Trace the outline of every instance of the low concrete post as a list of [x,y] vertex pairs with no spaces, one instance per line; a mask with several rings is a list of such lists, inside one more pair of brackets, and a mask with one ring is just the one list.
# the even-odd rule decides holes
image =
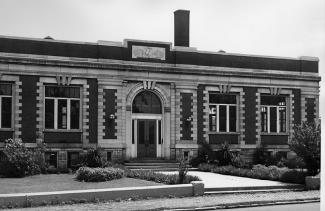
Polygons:
[[318,175],[314,176],[308,176],[305,178],[306,188],[309,190],[313,190],[320,189],[320,172]]
[[191,182],[193,189],[193,196],[200,196],[204,195],[204,183],[201,181],[195,181]]

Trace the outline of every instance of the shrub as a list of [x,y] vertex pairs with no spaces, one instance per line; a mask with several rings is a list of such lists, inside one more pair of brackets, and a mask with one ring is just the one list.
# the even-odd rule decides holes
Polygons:
[[185,159],[181,159],[179,163],[178,173],[178,177],[179,181],[178,182],[179,184],[183,184],[186,178],[186,177],[188,170],[187,161]]
[[35,149],[29,149],[25,147],[21,140],[8,139],[5,142],[3,153],[3,157],[0,162],[0,174],[9,177],[23,177],[28,175],[32,175],[39,174],[41,170],[45,170],[45,163],[43,153],[45,149],[44,145],[36,147]]
[[215,153],[216,155],[216,160],[218,160],[218,164],[221,166],[224,166],[232,164],[232,162],[234,155],[230,150],[230,147],[228,143],[226,141],[225,143],[221,145],[221,149]]
[[[148,170],[126,170],[125,172],[127,177],[134,178],[136,178],[151,181],[159,183],[170,184],[179,184],[180,180],[179,179],[179,175],[177,174],[165,174],[152,171]],[[183,184],[187,184],[193,181],[200,181],[200,179],[198,177],[190,175],[186,175],[183,180]]]
[[253,155],[253,163],[255,164],[259,164],[268,166],[272,165],[276,165],[278,161],[277,161],[276,157],[270,154],[270,152],[268,152],[264,146],[263,146],[256,148],[256,149]]
[[190,160],[190,165],[194,166],[192,167],[196,167],[201,163],[207,163],[207,162],[212,160],[213,158],[213,152],[211,146],[206,141],[202,141],[200,145],[200,147],[198,151],[198,156]]
[[209,165],[206,164],[201,166],[206,169],[210,169],[211,172],[216,173],[227,175],[239,176],[244,177],[248,177],[258,179],[273,180],[286,182],[303,184],[304,183],[305,173],[301,171],[293,170],[286,168],[280,168],[276,166],[270,166],[268,167],[264,165],[258,164],[259,165],[254,165],[252,169],[242,168],[238,168],[230,165],[226,166],[223,166]]
[[305,172],[301,171],[293,170],[289,170],[284,172],[283,172],[279,179],[280,181],[284,182],[293,183],[304,184],[305,182],[305,177],[307,176]]
[[78,181],[93,182],[100,182],[113,180],[122,178],[124,175],[124,171],[118,168],[106,167],[108,168],[96,168],[82,167],[78,169],[76,173],[76,178]]
[[320,168],[320,152],[321,130],[320,125],[316,125],[315,123],[309,123],[305,122],[301,125],[296,125],[294,128],[294,132],[293,137],[289,143],[290,149],[297,154],[297,156],[301,157],[307,165],[306,166],[309,175],[316,175]]
[[259,164],[258,165],[254,165],[251,171],[251,175],[253,178],[262,179],[271,179],[271,177],[269,175],[269,168],[263,165]]
[[198,165],[198,169],[201,171],[206,172],[211,172],[212,170],[216,165],[212,164],[202,163]]
[[303,160],[303,159],[297,156],[294,157],[286,160],[285,161],[285,166],[291,169],[295,169],[299,168],[301,169],[305,168],[305,164]]
[[83,166],[92,167],[103,167],[103,165],[101,153],[101,149],[98,147],[96,148],[92,148],[88,149],[86,154],[84,156],[83,154],[82,164]]
[[112,167],[116,168],[125,169],[125,167],[122,163],[124,162],[121,162],[117,161],[119,162],[111,161],[105,161],[107,162],[103,163],[103,167]]
[[274,165],[278,167],[285,167],[286,158],[282,154],[278,152],[273,155],[263,146],[257,148],[256,149],[253,155],[253,163],[256,164],[261,164],[266,166],[270,166]]
[[233,157],[231,161],[231,165],[236,167],[239,168],[243,168],[248,167],[251,165],[248,163],[243,159],[242,158],[240,155],[240,154],[236,155],[233,155]]
[[239,168],[233,167],[235,166],[227,165],[229,166],[225,166],[217,167],[217,166],[213,168],[212,167],[212,172],[214,173],[218,173],[226,175],[243,176],[247,176],[248,172],[250,171],[249,169]]

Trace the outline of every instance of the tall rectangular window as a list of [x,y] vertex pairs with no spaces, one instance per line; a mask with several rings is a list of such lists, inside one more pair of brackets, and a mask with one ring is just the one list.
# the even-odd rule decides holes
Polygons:
[[236,95],[230,94],[209,93],[209,125],[210,131],[217,132],[236,132],[237,130],[237,99]]
[[55,86],[45,86],[45,129],[61,129],[65,130],[78,129],[80,128],[80,87]]
[[286,124],[287,126],[286,119],[286,109],[287,111],[286,104],[286,97],[282,96],[276,96],[262,95],[261,98],[261,124],[262,132],[271,133],[287,132],[286,131]]
[[0,128],[12,128],[12,84],[2,83],[0,83]]

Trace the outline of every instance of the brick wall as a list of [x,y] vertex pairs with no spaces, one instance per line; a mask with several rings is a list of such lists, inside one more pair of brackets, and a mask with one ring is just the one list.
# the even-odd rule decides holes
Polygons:
[[[104,139],[115,139],[117,138],[116,134],[117,132],[116,128],[117,124],[116,120],[117,106],[117,98],[116,93],[117,95],[117,90],[115,89],[104,89],[104,128]],[[110,118],[110,115],[114,114],[114,119]]]
[[181,93],[180,96],[181,96],[180,99],[181,103],[180,107],[181,131],[181,140],[193,140],[192,135],[192,129],[191,131],[192,125],[192,120],[188,121],[188,118],[193,118],[192,105],[193,98],[193,94],[191,93]]
[[97,79],[88,79],[87,82],[89,86],[89,90],[88,88],[89,94],[89,109],[88,107],[89,115],[89,142],[92,143],[97,143],[98,135],[97,137],[98,129],[98,86]]
[[36,141],[36,127],[37,123],[36,121],[37,115],[36,111],[37,99],[37,82],[39,81],[39,77],[37,76],[20,76],[20,80],[22,83],[21,87],[22,91],[22,97],[21,101],[22,105],[22,127],[21,131],[22,131],[21,137],[24,142],[31,143],[35,143]]
[[315,98],[307,98],[305,99],[306,101],[306,108],[305,113],[306,111],[306,116],[307,122],[311,122],[311,123],[315,121],[316,115],[315,116],[316,112],[316,107]]
[[256,104],[257,95],[256,97],[257,89],[258,88],[250,87],[245,87],[244,90],[245,95],[244,96],[244,100],[245,108],[244,106],[245,112],[245,122],[244,120],[245,126],[245,134],[244,132],[245,137],[244,138],[245,144],[256,144],[256,134],[257,136],[256,129],[256,123],[257,125],[256,118],[256,110],[257,102]]

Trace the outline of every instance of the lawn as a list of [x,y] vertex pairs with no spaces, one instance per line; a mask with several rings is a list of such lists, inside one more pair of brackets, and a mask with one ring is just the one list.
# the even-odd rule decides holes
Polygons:
[[132,187],[144,186],[163,185],[154,182],[136,179],[130,178],[124,178],[110,181],[106,182],[79,182],[74,179],[75,175],[71,174],[49,174],[47,175],[39,175],[31,176],[23,178],[0,178],[0,194],[11,193],[19,193],[42,192],[72,190],[94,189],[109,188]]

